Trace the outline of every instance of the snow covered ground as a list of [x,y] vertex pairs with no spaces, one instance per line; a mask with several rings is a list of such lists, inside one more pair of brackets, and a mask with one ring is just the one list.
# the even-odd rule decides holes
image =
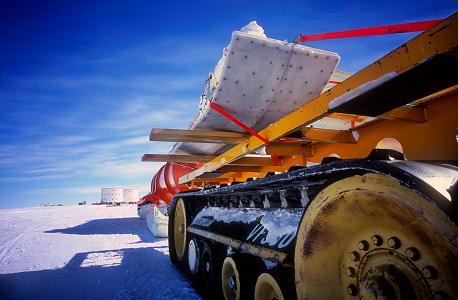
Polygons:
[[135,205],[119,207],[85,206],[42,207],[0,210],[0,299],[200,299],[200,297],[172,266],[169,259],[167,238],[154,238],[147,228],[145,220],[138,220]]

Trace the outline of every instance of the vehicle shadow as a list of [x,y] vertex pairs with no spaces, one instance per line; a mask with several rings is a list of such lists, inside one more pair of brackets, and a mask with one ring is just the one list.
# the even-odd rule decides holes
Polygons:
[[140,239],[139,243],[146,243],[158,241],[158,238],[154,237],[148,229],[147,226],[146,220],[141,220],[132,216],[131,218],[119,218],[97,219],[86,222],[86,223],[71,227],[46,231],[44,233],[57,233],[81,235],[94,235],[101,234],[105,235],[128,234],[137,234]]
[[131,248],[80,253],[76,254],[63,268],[51,270],[34,271],[0,275],[0,299],[146,299],[202,299],[182,277],[169,261],[169,256],[153,247],[146,248]]

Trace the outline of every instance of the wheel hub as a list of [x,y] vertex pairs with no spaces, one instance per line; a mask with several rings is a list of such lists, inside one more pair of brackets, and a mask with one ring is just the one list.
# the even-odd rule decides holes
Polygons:
[[232,275],[229,279],[229,287],[234,290],[236,290],[236,287],[234,275],[233,277]]
[[371,269],[364,274],[363,279],[360,286],[361,289],[359,295],[364,299],[376,299],[380,300],[389,299],[400,299],[399,287],[397,284],[389,274],[376,268],[375,269]]
[[[358,253],[362,258],[357,261],[353,261],[350,256],[347,268],[354,270],[350,286],[347,289],[348,294],[352,296],[359,296],[363,299],[426,299],[431,295],[431,291],[419,268],[410,260],[405,256],[393,249],[389,249],[382,247],[378,247],[365,253]],[[350,277],[346,270],[345,277]]]

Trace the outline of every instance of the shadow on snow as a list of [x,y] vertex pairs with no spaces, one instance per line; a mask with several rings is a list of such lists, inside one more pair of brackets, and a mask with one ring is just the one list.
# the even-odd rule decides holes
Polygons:
[[201,299],[196,293],[174,268],[170,262],[168,255],[150,247],[148,248],[134,248],[78,253],[70,260],[66,266],[60,269],[25,272],[0,275],[0,299],[7,299],[151,299]]
[[128,234],[138,234],[141,243],[155,242],[159,239],[153,236],[147,228],[146,220],[140,220],[134,217],[129,218],[121,218],[99,219],[92,220],[80,225],[75,226],[62,229],[57,229],[46,231],[44,233],[59,233],[81,235],[94,235],[101,234],[105,235]]

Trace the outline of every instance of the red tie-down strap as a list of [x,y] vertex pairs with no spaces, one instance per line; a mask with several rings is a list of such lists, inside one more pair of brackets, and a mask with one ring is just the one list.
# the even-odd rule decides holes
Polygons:
[[278,141],[272,142],[263,137],[259,134],[237,119],[222,108],[217,105],[212,101],[210,101],[210,107],[212,108],[219,113],[239,126],[249,133],[256,137],[266,144],[276,143],[289,142],[295,142],[300,141],[302,140],[287,139],[283,139]]
[[318,41],[322,40],[343,38],[367,36],[382,35],[400,33],[411,32],[424,31],[428,29],[442,21],[442,19],[434,20],[401,24],[383,26],[350,30],[317,34],[305,35],[300,35],[296,38],[295,42],[303,42]]
[[266,139],[250,128],[234,117],[217,105],[212,101],[210,101],[210,107],[236,124],[248,132],[262,141],[267,144],[272,143]]
[[[367,36],[382,35],[400,33],[411,32],[424,31],[428,29],[442,21],[444,19],[437,19],[439,20],[434,20],[391,25],[367,28],[358,29],[326,33],[306,35],[300,35],[296,38],[294,42],[297,43],[316,41],[331,39],[358,37]],[[334,84],[338,84],[341,82],[335,81],[329,81],[329,83]]]

